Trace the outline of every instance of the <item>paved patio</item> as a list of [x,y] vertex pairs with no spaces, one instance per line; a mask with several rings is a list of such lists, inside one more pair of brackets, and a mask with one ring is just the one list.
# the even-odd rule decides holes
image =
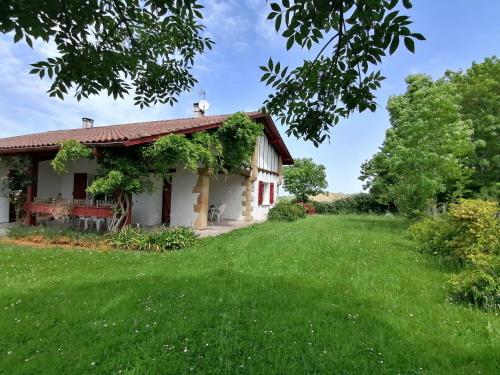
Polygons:
[[208,222],[208,228],[204,230],[196,230],[196,233],[202,238],[204,237],[215,236],[230,232],[234,230],[250,226],[257,223],[259,223],[262,221],[250,221],[228,220],[224,220],[220,222]]

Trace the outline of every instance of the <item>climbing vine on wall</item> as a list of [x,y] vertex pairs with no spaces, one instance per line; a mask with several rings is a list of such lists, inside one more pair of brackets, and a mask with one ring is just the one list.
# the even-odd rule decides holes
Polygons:
[[[181,166],[194,172],[201,166],[209,169],[215,174],[242,170],[249,166],[257,138],[262,132],[262,126],[254,122],[245,113],[236,113],[228,118],[219,129],[209,132],[196,133],[188,137],[184,135],[174,134],[164,136],[147,146],[131,148],[126,150],[109,148],[101,150],[97,159],[99,164],[98,177],[87,189],[92,194],[115,194],[117,201],[110,229],[114,231],[118,230],[123,226],[131,206],[130,195],[151,192],[153,188],[153,183],[150,178],[152,173],[168,178],[168,170],[174,166]],[[66,140],[61,144],[61,148],[52,162],[52,167],[59,173],[66,173],[68,162],[81,158],[90,158],[93,154],[92,150],[75,140]]]
[[224,165],[230,170],[244,169],[250,165],[251,158],[255,148],[255,144],[258,136],[262,134],[262,126],[252,120],[244,113],[238,112],[228,118],[217,131],[217,136],[222,146],[224,157]]
[[0,157],[0,165],[7,167],[8,173],[4,176],[0,177],[0,196],[9,198],[9,202],[13,204],[16,212],[16,221],[19,222],[24,215],[24,204],[26,201],[26,192],[27,186],[33,182],[33,178],[31,176],[32,161],[30,157],[26,156],[9,156],[9,157]]
[[56,156],[51,162],[52,167],[57,173],[62,174],[68,172],[67,167],[68,163],[75,160],[82,158],[91,158],[93,154],[91,149],[83,145],[76,140],[72,139],[64,140],[60,145],[60,149]]

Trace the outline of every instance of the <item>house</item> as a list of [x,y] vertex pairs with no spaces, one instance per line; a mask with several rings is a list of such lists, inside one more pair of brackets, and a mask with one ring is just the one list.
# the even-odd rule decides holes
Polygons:
[[[282,166],[292,164],[293,160],[271,117],[259,112],[249,112],[247,116],[263,125],[264,134],[258,138],[250,169],[237,174],[212,175],[201,167],[197,174],[174,165],[170,171],[172,177],[169,182],[158,176],[153,176],[155,187],[153,192],[132,196],[132,210],[126,222],[148,226],[153,226],[168,222],[170,226],[186,226],[202,229],[206,229],[209,206],[225,205],[224,219],[252,221],[265,219],[268,211],[274,204],[282,179]],[[59,199],[71,202],[73,216],[106,217],[112,216],[112,206],[104,201],[96,201],[86,190],[98,172],[97,160],[82,159],[72,162],[68,168],[69,173],[62,175],[55,173],[50,164],[57,152],[61,141],[73,138],[86,145],[100,149],[110,147],[129,148],[148,144],[163,136],[170,134],[191,134],[220,127],[229,115],[206,116],[195,107],[195,117],[180,119],[94,127],[92,119],[84,119],[82,128],[46,132],[0,139],[0,156],[28,155],[32,157],[34,183],[27,188],[26,223],[35,224],[37,214],[50,213],[50,205]],[[0,222],[12,221],[12,211],[7,197],[0,197]],[[7,167],[0,165],[0,177],[8,174]]]

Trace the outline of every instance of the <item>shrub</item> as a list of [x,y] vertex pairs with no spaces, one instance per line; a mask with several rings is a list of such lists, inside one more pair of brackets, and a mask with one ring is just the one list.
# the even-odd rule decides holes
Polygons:
[[453,258],[454,254],[453,250],[449,245],[449,241],[453,236],[454,230],[453,225],[449,222],[448,215],[440,215],[435,217],[429,217],[421,220],[412,225],[409,230],[411,236],[417,243],[421,251],[441,256]]
[[500,307],[500,222],[496,215],[499,209],[498,203],[471,199],[472,200],[461,200],[457,203],[450,205],[449,211],[432,218],[428,218],[414,224],[410,229],[410,233],[423,251],[450,258],[460,263],[465,269],[457,274],[453,275],[448,282],[451,294],[454,299],[472,303],[490,309]]
[[463,271],[452,276],[448,282],[452,298],[455,300],[473,304],[479,306],[492,310],[500,308],[500,264],[499,257],[491,257],[487,267],[482,266],[476,267],[470,267]]
[[389,206],[378,202],[371,194],[363,193],[355,194],[345,198],[331,202],[314,202],[317,214],[383,214],[391,210]]
[[147,230],[145,229],[128,226],[112,236],[112,241],[114,246],[122,249],[140,251],[160,251],[175,250],[195,245],[197,242],[198,236],[192,229],[184,227],[178,227],[170,229],[163,229]]
[[22,240],[35,243],[46,244],[64,245],[77,246],[91,248],[107,248],[111,247],[110,239],[109,235],[95,233],[81,232],[66,228],[54,227],[47,227],[17,226],[10,227],[7,234],[9,238],[17,240]]
[[471,199],[458,201],[459,203],[450,205],[449,211],[433,218],[428,218],[416,223],[410,227],[410,233],[419,244],[421,250],[440,255],[449,256],[462,263],[470,262],[472,257],[479,254],[491,254],[500,255],[500,223],[496,215],[499,208],[498,203]]
[[293,203],[280,201],[273,207],[269,210],[268,217],[268,221],[295,221],[302,218],[306,217],[306,209],[301,205]]

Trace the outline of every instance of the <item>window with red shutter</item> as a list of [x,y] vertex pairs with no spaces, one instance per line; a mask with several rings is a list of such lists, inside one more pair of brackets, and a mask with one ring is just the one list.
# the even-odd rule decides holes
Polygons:
[[271,206],[274,202],[274,189],[275,185],[276,184],[272,183],[270,185],[270,195],[269,199]]
[[258,205],[262,205],[264,196],[264,183],[263,181],[259,181],[258,190]]

